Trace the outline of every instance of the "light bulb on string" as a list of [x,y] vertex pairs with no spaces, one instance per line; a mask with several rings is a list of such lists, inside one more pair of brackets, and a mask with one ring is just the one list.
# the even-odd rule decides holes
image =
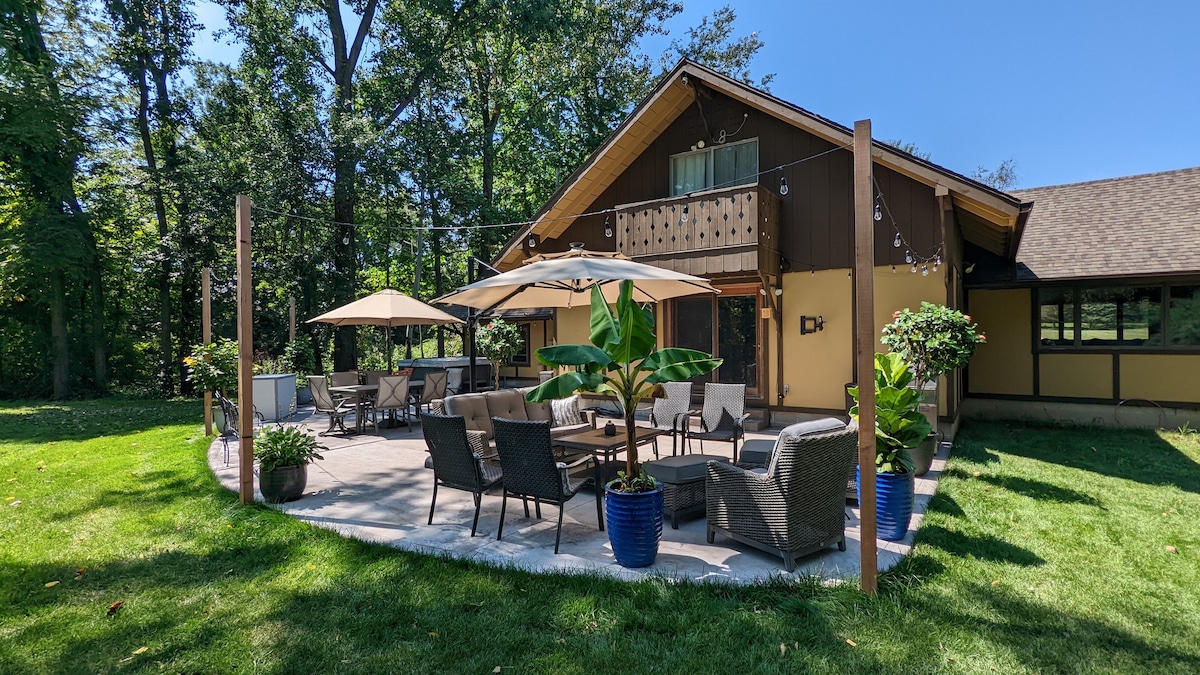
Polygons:
[[342,240],[343,245],[349,245],[350,241],[349,237],[348,236],[344,236]]
[[879,204],[876,204],[874,210],[874,221],[881,221],[883,217],[881,207]]
[[911,250],[906,250],[905,259],[906,263],[910,263],[910,264],[914,262],[913,254],[912,254]]
[[685,222],[689,213],[689,204],[685,203],[682,210],[680,222],[682,223]]
[[606,215],[604,223],[604,233],[606,238],[613,238],[613,232],[610,221],[609,216]]
[[929,272],[929,268],[927,264],[922,264],[921,269],[922,276],[928,276]]
[[790,189],[787,182],[786,177],[781,176],[779,192],[782,196],[786,196],[789,193]]
[[915,274],[917,271],[917,265],[914,261],[911,266],[911,272]]
[[901,233],[897,232],[894,239],[893,244],[894,248],[900,248],[902,244],[902,240]]

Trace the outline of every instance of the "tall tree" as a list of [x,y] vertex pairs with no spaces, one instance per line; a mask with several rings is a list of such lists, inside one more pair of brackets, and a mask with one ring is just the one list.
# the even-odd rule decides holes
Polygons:
[[757,31],[741,37],[734,37],[734,25],[736,21],[736,11],[729,5],[725,5],[702,19],[698,25],[687,30],[687,40],[674,40],[664,54],[661,63],[664,71],[682,57],[696,61],[728,76],[767,91],[775,73],[765,75],[756,82],[751,75],[751,62],[764,45]]

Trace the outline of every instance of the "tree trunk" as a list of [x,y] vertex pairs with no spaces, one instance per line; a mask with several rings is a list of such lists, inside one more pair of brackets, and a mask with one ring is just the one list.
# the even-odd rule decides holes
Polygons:
[[49,305],[51,317],[51,331],[54,360],[52,381],[54,399],[65,399],[69,394],[70,359],[68,345],[66,318],[65,274],[60,269],[50,274],[51,283]]
[[149,125],[149,87],[147,79],[148,67],[144,56],[138,56],[140,71],[138,80],[139,100],[137,121],[148,173],[151,180],[155,212],[158,228],[160,261],[156,277],[159,315],[159,370],[158,375],[161,394],[171,396],[174,392],[172,372],[173,368],[170,299],[170,252],[167,240],[169,232],[164,197]]

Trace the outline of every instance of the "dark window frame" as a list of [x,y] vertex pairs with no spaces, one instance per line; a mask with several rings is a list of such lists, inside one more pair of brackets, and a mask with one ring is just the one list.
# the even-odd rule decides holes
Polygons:
[[521,334],[523,343],[523,352],[519,352],[513,355],[511,362],[512,366],[531,366],[531,352],[530,345],[531,331],[529,323],[518,323],[517,326]]
[[[1165,280],[1158,280],[1094,283],[1057,284],[1034,287],[1032,295],[1033,322],[1031,327],[1033,348],[1036,353],[1126,353],[1149,354],[1200,354],[1200,344],[1190,345],[1173,345],[1170,319],[1171,287],[1193,286],[1200,285],[1200,280],[1189,279]],[[1082,310],[1081,293],[1088,290],[1129,289],[1135,288],[1160,288],[1160,297],[1162,332],[1162,345],[1089,345],[1082,342]],[[1072,324],[1073,341],[1068,345],[1048,345],[1042,343],[1041,304],[1042,294],[1047,291],[1070,293],[1074,316],[1068,317]]]

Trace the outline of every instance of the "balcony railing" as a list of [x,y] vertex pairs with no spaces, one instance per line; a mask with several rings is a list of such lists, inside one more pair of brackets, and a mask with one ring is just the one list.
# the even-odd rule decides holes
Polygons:
[[759,185],[749,185],[682,196],[617,206],[615,229],[617,250],[638,261],[684,273],[707,276],[746,272],[779,273],[779,199],[773,192]]

